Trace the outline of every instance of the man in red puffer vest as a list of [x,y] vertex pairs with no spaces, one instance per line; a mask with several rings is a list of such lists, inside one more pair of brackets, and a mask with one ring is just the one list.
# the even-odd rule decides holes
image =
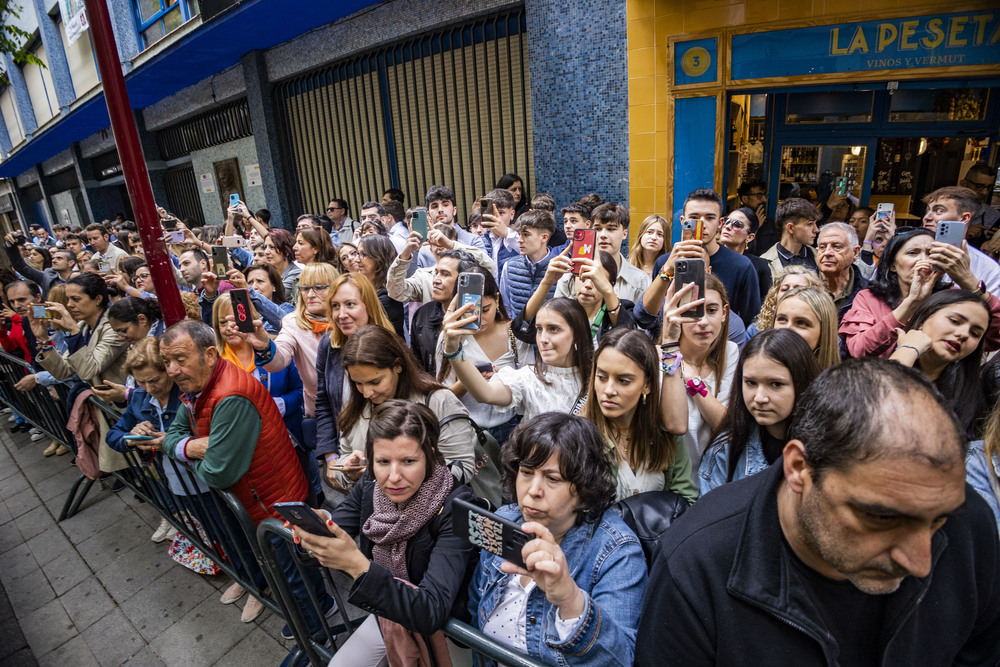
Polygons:
[[[273,510],[274,502],[305,501],[308,493],[308,483],[281,415],[267,388],[253,376],[218,356],[214,329],[200,321],[184,320],[168,328],[161,337],[160,350],[167,372],[182,392],[182,405],[164,438],[163,445],[165,455],[188,464],[209,487],[232,490],[256,525],[268,517],[280,518]],[[313,611],[305,585],[280,537],[269,535],[275,541],[276,553],[295,596],[314,633],[320,629],[318,616]],[[315,574],[315,580],[310,582],[325,612],[332,612],[333,602],[314,568],[309,568],[310,575]]]

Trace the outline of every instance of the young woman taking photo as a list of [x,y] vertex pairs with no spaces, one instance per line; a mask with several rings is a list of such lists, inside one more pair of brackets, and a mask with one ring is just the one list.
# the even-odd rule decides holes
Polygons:
[[586,379],[590,376],[593,359],[593,347],[590,328],[585,311],[579,303],[564,297],[547,301],[539,310],[535,319],[536,325],[537,347],[534,364],[516,369],[502,368],[487,381],[466,355],[465,338],[469,333],[464,326],[475,321],[471,303],[456,309],[457,300],[453,299],[444,318],[441,333],[443,358],[449,361],[456,376],[466,390],[477,402],[505,409],[513,408],[525,420],[549,411],[577,414],[581,411],[587,395]]
[[390,664],[427,664],[429,654],[435,664],[452,665],[451,647],[440,630],[454,612],[453,605],[464,596],[468,563],[474,552],[471,543],[453,533],[452,502],[457,499],[473,502],[472,489],[455,481],[438,446],[440,433],[437,418],[428,407],[403,400],[389,399],[374,408],[364,443],[365,474],[326,522],[333,537],[318,536],[294,527],[295,540],[324,566],[342,571],[354,579],[347,600],[372,612],[337,651],[330,666],[381,665],[388,655]]
[[618,329],[603,338],[595,356],[589,396],[583,415],[597,426],[601,434],[612,447],[617,481],[617,500],[643,492],[667,490],[675,492],[693,503],[698,498],[698,491],[692,477],[692,464],[683,439],[668,432],[662,416],[660,389],[660,355],[656,347],[644,332]]
[[797,400],[821,371],[815,356],[802,336],[786,329],[772,329],[763,332],[749,341],[743,349],[734,379],[727,414],[718,434],[702,459],[699,468],[700,491],[702,495],[723,484],[752,475],[771,465],[780,457],[787,442],[786,434]]
[[[476,269],[484,278],[484,293],[482,302],[480,327],[478,331],[470,332],[463,338],[467,360],[472,363],[487,381],[501,369],[509,368],[513,370],[531,365],[534,358],[533,348],[515,337],[495,279],[489,272]],[[440,336],[436,357],[438,372],[437,379],[452,390],[469,411],[470,417],[482,428],[490,432],[501,446],[506,441],[519,419],[513,407],[503,410],[491,405],[481,403],[469,394],[458,379],[449,361],[443,358],[444,336]]]
[[497,510],[500,515],[518,524],[532,538],[522,550],[525,569],[483,550],[469,591],[473,623],[488,636],[551,665],[632,665],[639,614],[646,583],[646,563],[637,538],[610,506],[615,496],[615,482],[604,440],[591,421],[562,413],[547,413],[518,425],[503,451],[505,495],[518,501]]
[[[663,360],[671,370],[664,374],[662,388],[665,426],[670,433],[683,433],[691,462],[699,461],[710,440],[711,434],[724,420],[739,356],[739,347],[727,339],[729,313],[727,296],[723,285],[717,277],[708,273],[705,282],[705,297],[680,306],[681,299],[693,291],[694,285],[687,285],[675,292],[672,284],[664,304],[663,325],[661,329],[661,349],[665,352]],[[686,315],[693,307],[704,305],[704,316],[699,318]]]

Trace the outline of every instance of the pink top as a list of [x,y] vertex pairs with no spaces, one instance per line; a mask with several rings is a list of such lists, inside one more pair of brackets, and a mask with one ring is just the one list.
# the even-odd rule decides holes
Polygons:
[[273,342],[276,348],[272,358],[264,367],[269,373],[284,370],[290,363],[293,358],[303,385],[305,417],[314,418],[317,386],[317,378],[316,359],[321,336],[299,327],[293,311],[282,319],[280,332]]
[[[897,340],[896,328],[905,328],[905,324],[899,322],[894,316],[892,310],[886,302],[866,289],[858,292],[851,308],[842,319],[838,333],[845,343],[851,356],[856,358],[866,356],[888,358],[892,353]],[[991,321],[985,336],[985,350],[990,351],[1000,349],[1000,299],[990,294],[987,305],[991,313]]]

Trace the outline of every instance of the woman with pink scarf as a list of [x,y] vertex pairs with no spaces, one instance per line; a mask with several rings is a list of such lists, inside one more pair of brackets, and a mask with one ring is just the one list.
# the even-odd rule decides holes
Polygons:
[[466,574],[474,550],[467,540],[454,534],[452,527],[452,499],[474,500],[470,487],[457,483],[437,447],[439,423],[429,407],[393,398],[377,406],[371,418],[364,453],[365,474],[326,524],[334,537],[317,536],[295,527],[296,541],[323,566],[343,571],[354,579],[348,599],[353,604],[372,613],[335,655],[330,665],[373,666],[387,658],[389,665],[451,665],[448,642],[440,630],[455,609],[461,614],[468,580]]

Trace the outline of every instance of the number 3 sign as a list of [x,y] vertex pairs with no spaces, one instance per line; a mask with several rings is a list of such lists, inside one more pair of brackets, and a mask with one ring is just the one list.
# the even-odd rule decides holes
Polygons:
[[708,38],[683,42],[679,42],[674,45],[674,84],[679,85],[716,82],[718,77],[717,58],[718,51],[716,38]]

